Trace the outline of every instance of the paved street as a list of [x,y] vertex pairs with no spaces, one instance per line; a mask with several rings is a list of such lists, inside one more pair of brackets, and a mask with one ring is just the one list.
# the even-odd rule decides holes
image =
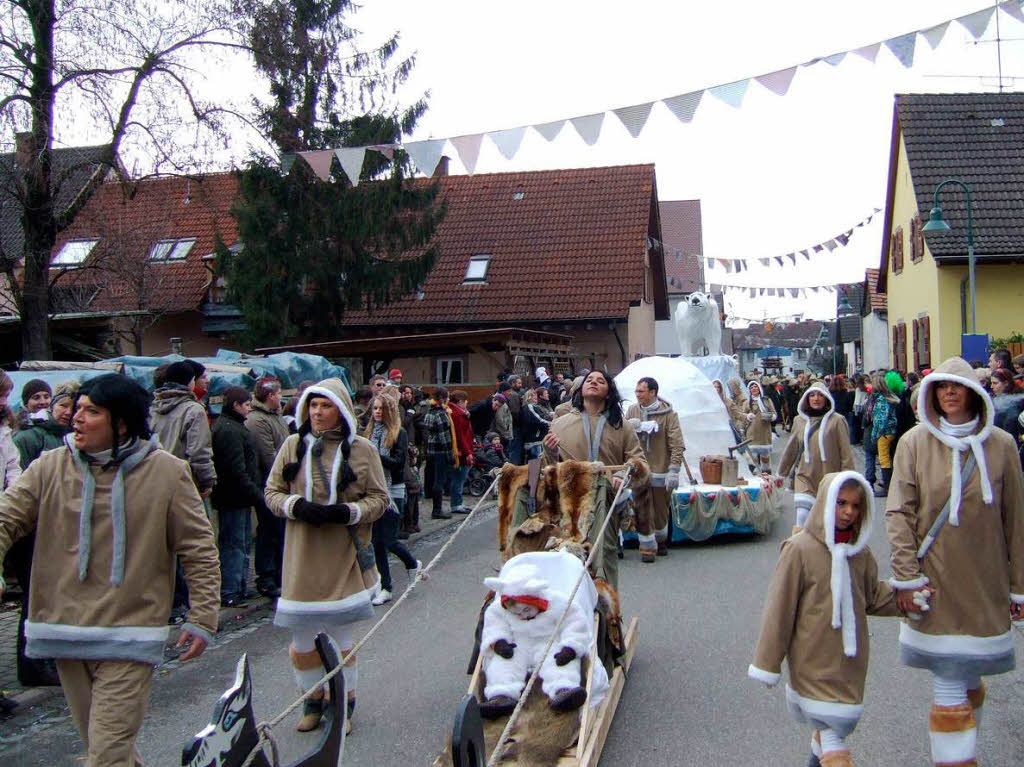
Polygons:
[[[668,558],[642,566],[636,551],[628,551],[620,571],[623,613],[640,617],[639,647],[602,760],[602,765],[805,765],[809,732],[788,718],[782,688],[769,690],[746,679],[764,594],[781,542],[793,522],[791,505],[768,536],[673,548]],[[493,506],[457,540],[429,583],[402,606],[391,625],[362,653],[355,731],[346,743],[346,766],[428,765],[443,744],[456,704],[468,683],[465,673],[477,613],[485,591],[480,581],[498,565]],[[295,691],[288,663],[286,633],[270,625],[270,614],[263,609],[238,620],[198,662],[179,667],[172,663],[161,668],[139,745],[148,765],[178,765],[183,741],[203,726],[222,688],[231,680],[236,659],[245,651],[253,664],[257,716],[269,719],[294,699]],[[870,619],[872,654],[866,711],[850,742],[858,765],[929,765],[926,719],[931,697],[930,676],[899,666],[895,619]],[[81,746],[59,697],[54,698],[0,724],[0,763],[12,767],[77,765]],[[989,697],[980,739],[981,764],[1010,766],[1024,749],[1019,723],[1024,713],[1024,671],[989,679]],[[283,762],[294,757],[314,738],[294,733],[294,715],[277,729]],[[881,517],[876,515],[871,546],[885,575],[888,549]],[[421,560],[434,555],[443,541],[444,532],[420,539],[413,549]],[[1018,656],[1024,658],[1024,635],[1017,633]],[[401,588],[406,578],[397,565],[395,584]]]

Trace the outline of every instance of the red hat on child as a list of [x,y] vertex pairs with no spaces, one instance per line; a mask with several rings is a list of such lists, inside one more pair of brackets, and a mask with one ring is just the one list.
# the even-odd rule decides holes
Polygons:
[[518,602],[536,607],[539,611],[543,612],[547,610],[549,606],[549,601],[537,596],[536,595],[502,595],[500,599],[502,607],[507,608],[509,602]]
[[402,377],[402,372],[399,368],[394,368],[389,371],[388,377],[392,379]]

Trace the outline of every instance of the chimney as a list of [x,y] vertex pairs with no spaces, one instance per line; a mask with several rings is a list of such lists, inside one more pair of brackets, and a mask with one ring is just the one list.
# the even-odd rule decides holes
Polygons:
[[33,151],[33,137],[31,132],[15,132],[15,162],[17,166],[24,168],[30,164]]
[[445,177],[449,175],[449,168],[450,158],[447,156],[442,156],[439,161],[432,175],[433,178]]

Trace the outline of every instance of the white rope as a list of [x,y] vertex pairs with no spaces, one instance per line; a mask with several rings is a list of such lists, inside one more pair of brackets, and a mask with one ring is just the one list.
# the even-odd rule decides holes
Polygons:
[[273,757],[272,767],[277,767],[278,763],[276,746],[269,732],[279,724],[342,670],[347,659],[354,656],[374,635],[408,597],[420,582],[426,580],[429,572],[435,566],[492,492],[496,486],[499,478],[497,476],[470,512],[437,553],[425,567],[420,570],[417,578],[410,582],[406,589],[387,611],[355,645],[346,653],[335,668],[328,672],[316,683],[279,714],[268,722],[262,722],[257,725],[259,740],[240,767],[250,767],[267,742],[271,745]]
[[[628,464],[620,485],[608,510],[584,567],[569,597],[566,605],[541,657],[547,657],[559,635],[575,597],[585,577],[589,577],[589,568],[595,556],[602,546],[605,532],[624,489],[627,485],[632,471],[632,464]],[[488,761],[486,767],[494,767],[499,759],[499,754],[536,682],[540,669],[540,664],[537,664],[530,676],[517,704],[500,736]],[[589,700],[584,705],[590,705]]]

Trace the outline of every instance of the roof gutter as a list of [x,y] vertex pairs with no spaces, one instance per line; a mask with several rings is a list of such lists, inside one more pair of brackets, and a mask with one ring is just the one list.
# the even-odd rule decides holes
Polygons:
[[610,326],[613,332],[613,334],[620,350],[621,362],[622,369],[623,368],[627,367],[628,363],[627,356],[627,352],[618,333],[618,324],[613,322]]

